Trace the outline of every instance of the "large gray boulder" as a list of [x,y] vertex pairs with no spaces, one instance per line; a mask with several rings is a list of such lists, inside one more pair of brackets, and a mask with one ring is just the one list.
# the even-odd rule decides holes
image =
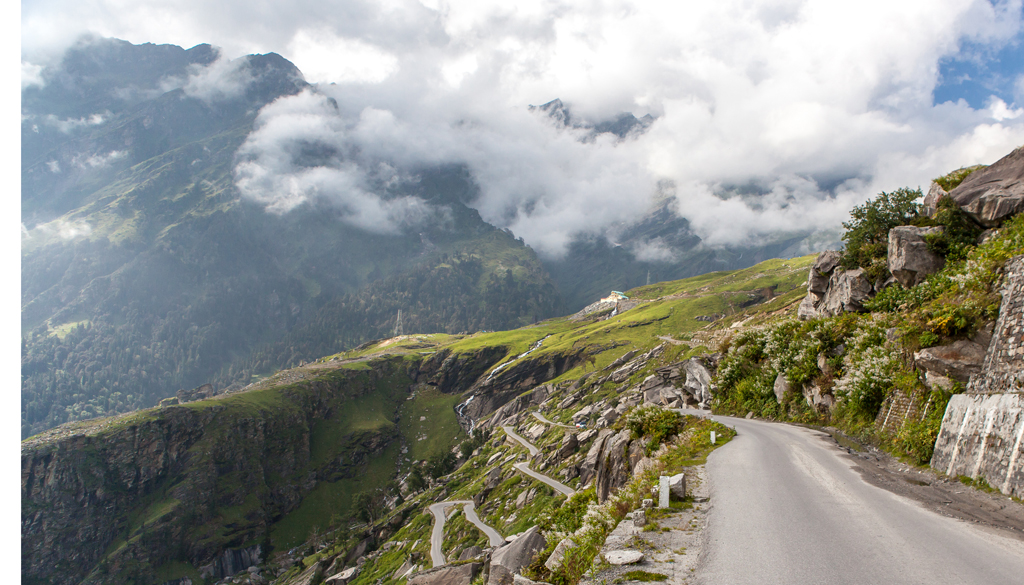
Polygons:
[[822,251],[808,273],[808,293],[798,308],[798,318],[809,319],[840,315],[844,312],[861,312],[863,308],[862,303],[874,294],[874,284],[867,279],[862,269],[848,270],[839,267],[839,261],[843,255],[840,251]]
[[925,196],[922,205],[922,213],[929,217],[933,217],[937,213],[939,200],[943,197],[948,195],[948,192],[941,186],[937,183],[933,181],[930,186],[929,190]]
[[808,291],[822,295],[826,292],[831,275],[838,265],[843,252],[831,250],[820,252],[809,272],[808,281]]
[[1006,219],[1024,210],[1024,148],[1019,148],[988,167],[974,172],[948,194],[971,218],[984,227],[997,227]]
[[549,557],[544,564],[548,570],[554,572],[561,568],[563,562],[567,551],[577,546],[577,544],[572,539],[568,537],[559,542]]
[[786,394],[792,391],[790,384],[786,378],[784,373],[779,373],[773,385],[773,390],[778,402],[781,404]]
[[712,359],[693,357],[683,363],[683,368],[686,373],[686,380],[684,384],[684,390],[692,396],[697,401],[700,408],[708,408],[712,400],[715,388],[712,382],[713,373],[712,369],[716,365]]
[[557,460],[562,460],[572,455],[576,450],[578,448],[579,442],[576,434],[568,434],[563,437],[562,442],[556,454]]
[[[483,563],[474,562],[457,565],[446,565],[418,573],[412,576],[406,585],[470,585],[483,567]],[[512,583],[510,577],[508,583]]]
[[836,316],[846,312],[863,312],[863,302],[871,297],[874,291],[873,285],[864,274],[863,269],[845,270],[837,267],[830,278],[829,286],[821,302],[816,308],[825,315]]
[[613,435],[613,431],[609,429],[602,429],[599,433],[597,438],[591,446],[580,467],[580,478],[581,486],[587,484],[596,474],[599,460],[603,451],[605,442]]
[[933,347],[920,350],[914,354],[915,365],[922,370],[962,382],[967,383],[972,375],[980,372],[985,356],[986,348],[977,343],[967,340],[961,340],[949,345]]
[[538,526],[534,526],[513,541],[495,550],[492,554],[487,585],[511,585],[513,581],[513,575],[531,563],[538,552],[546,548],[547,543]]
[[896,280],[906,287],[912,287],[924,281],[927,276],[935,273],[942,269],[945,263],[944,258],[928,249],[926,237],[943,234],[944,228],[940,227],[929,227],[925,228],[910,226],[900,226],[891,229],[888,236],[888,269]]

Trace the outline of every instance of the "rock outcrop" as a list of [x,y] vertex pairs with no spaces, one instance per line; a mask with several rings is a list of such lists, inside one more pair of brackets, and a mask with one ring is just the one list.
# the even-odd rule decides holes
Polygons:
[[945,264],[945,258],[929,250],[926,239],[927,236],[936,236],[943,233],[944,227],[931,227],[925,228],[910,226],[900,226],[890,230],[888,237],[888,254],[887,258],[888,268],[893,277],[905,287],[912,287],[924,281],[925,277],[941,270]]
[[980,368],[969,380],[966,393],[952,396],[945,412],[931,462],[932,467],[949,475],[982,478],[1005,494],[1024,498],[1024,453],[1024,328],[1024,255],[1007,261],[999,315]]
[[470,585],[483,567],[482,563],[471,562],[457,565],[446,565],[418,573],[412,576],[406,585]]
[[538,526],[534,526],[522,534],[513,541],[493,551],[490,564],[487,585],[511,585],[513,581],[513,575],[531,563],[538,552],[546,548],[547,543]]
[[870,282],[862,269],[845,270],[837,265],[842,253],[835,251],[826,251],[819,254],[808,275],[808,294],[798,307],[798,316],[802,319],[808,319],[839,315],[845,312],[863,312],[863,302],[872,296],[875,291],[874,283]]
[[1011,216],[1024,211],[1024,148],[1018,148],[1006,156],[989,166],[972,173],[958,186],[949,192],[949,196],[975,221],[982,226],[987,228],[996,227]]
[[950,345],[931,347],[915,352],[914,357],[915,365],[920,369],[933,374],[960,381],[966,384],[971,376],[980,372],[985,356],[985,348],[969,340],[959,340]]

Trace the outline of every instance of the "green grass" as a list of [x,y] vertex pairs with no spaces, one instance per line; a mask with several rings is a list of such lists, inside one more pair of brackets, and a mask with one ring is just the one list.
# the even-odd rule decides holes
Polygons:
[[347,524],[347,520],[352,512],[350,505],[355,494],[383,486],[393,475],[399,453],[399,444],[393,443],[381,453],[371,457],[368,463],[360,467],[352,478],[331,482],[321,482],[305,497],[299,507],[286,515],[272,526],[270,532],[271,543],[275,550],[284,550],[303,543],[316,525],[323,533],[332,527],[332,522],[338,525]]
[[658,582],[667,580],[668,576],[664,574],[649,572],[641,570],[633,570],[623,574],[622,576],[616,579],[613,583],[624,583],[629,581],[650,582]]
[[[405,401],[399,409],[400,417],[399,429],[409,447],[408,457],[413,460],[425,460],[432,455],[446,451],[467,436],[459,425],[453,408],[464,399],[461,395],[448,395],[429,387],[419,391],[413,399]],[[423,435],[427,438],[419,440]]]

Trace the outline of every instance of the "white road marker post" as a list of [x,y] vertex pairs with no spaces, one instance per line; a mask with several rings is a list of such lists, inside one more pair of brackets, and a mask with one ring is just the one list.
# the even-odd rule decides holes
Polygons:
[[710,441],[713,446],[716,442],[716,432],[711,430],[710,435]]
[[669,483],[669,476],[659,476],[659,508],[669,508],[669,494],[670,490]]

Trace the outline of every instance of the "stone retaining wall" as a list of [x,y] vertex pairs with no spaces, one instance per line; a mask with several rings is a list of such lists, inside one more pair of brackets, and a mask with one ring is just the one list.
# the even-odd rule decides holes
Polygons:
[[984,479],[993,487],[1008,495],[1024,498],[1024,456],[1021,452],[1024,435],[1024,255],[1007,261],[999,315],[980,373],[971,377],[966,394],[952,396],[944,416],[931,463],[933,468],[949,475]]
[[952,397],[947,408],[936,443],[931,465],[937,471],[953,476],[967,476],[973,478],[983,478],[993,487],[1008,495],[1024,498],[1024,456],[1021,452],[1024,433],[1024,394],[969,395],[959,394]]
[[980,374],[973,377],[969,383],[967,392],[973,394],[993,394],[1011,392],[1024,392],[1024,256],[1017,256],[1005,264],[1005,277],[999,314]]
[[927,393],[919,394],[909,394],[901,389],[897,389],[885,401],[876,419],[876,427],[892,434],[899,432],[908,421],[921,421],[926,417],[931,407],[931,400]]

